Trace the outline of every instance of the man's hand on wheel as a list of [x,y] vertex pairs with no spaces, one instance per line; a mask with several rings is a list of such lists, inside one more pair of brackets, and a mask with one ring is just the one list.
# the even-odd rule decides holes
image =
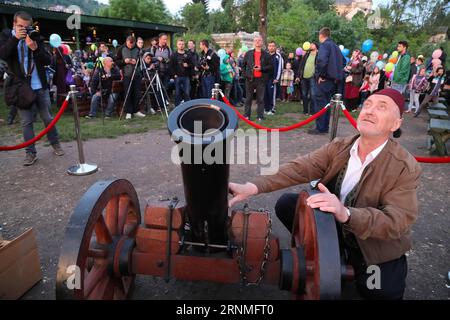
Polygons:
[[235,204],[243,201],[254,195],[258,194],[258,190],[257,186],[249,182],[248,181],[245,185],[241,184],[229,183],[229,192],[233,197],[233,198],[229,200],[229,206],[230,208]]
[[341,223],[345,223],[348,221],[349,217],[347,210],[340,200],[338,199],[336,195],[332,194],[321,182],[318,186],[319,190],[323,193],[317,194],[312,196],[307,199],[307,205],[313,208],[318,208],[322,211],[332,213],[337,221]]

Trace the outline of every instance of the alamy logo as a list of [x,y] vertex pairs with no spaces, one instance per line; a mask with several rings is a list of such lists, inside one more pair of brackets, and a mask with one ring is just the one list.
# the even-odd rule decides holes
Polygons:
[[69,290],[72,290],[77,289],[77,290],[81,289],[81,272],[79,267],[75,265],[72,265],[68,267],[67,266],[66,273],[70,275],[67,279],[66,285]]
[[68,18],[66,22],[66,25],[69,30],[72,30],[77,29],[77,30],[81,29],[81,8],[75,5],[72,5],[67,8],[67,11],[72,13]]
[[379,266],[375,265],[372,265],[367,268],[367,274],[371,274],[368,278],[366,282],[367,288],[370,290],[380,290],[381,288],[381,271]]

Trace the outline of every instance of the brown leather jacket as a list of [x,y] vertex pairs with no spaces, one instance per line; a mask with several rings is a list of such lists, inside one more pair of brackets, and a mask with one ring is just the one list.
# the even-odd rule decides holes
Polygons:
[[[355,235],[365,260],[368,265],[384,263],[398,258],[411,249],[410,229],[418,217],[417,187],[421,171],[421,167],[410,153],[396,142],[390,139],[379,155],[367,166],[362,175],[359,186],[356,192],[354,206],[349,208],[351,215],[350,222],[343,227]],[[337,138],[330,143],[309,154],[298,158],[280,167],[277,174],[270,176],[261,176],[252,181],[257,186],[260,193],[266,193],[319,179],[326,185],[335,177],[348,161],[350,157],[350,150],[359,135],[343,138]]]

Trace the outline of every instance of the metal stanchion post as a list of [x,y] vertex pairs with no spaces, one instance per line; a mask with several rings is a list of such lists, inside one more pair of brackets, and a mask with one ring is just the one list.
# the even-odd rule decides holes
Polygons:
[[215,82],[214,87],[212,90],[212,99],[218,100],[219,98],[220,88],[220,84],[216,83]]
[[332,99],[330,103],[331,113],[331,121],[332,121],[330,133],[330,141],[331,141],[336,137],[337,133],[338,124],[339,118],[339,108],[341,107],[342,99],[342,95],[340,94],[335,94]]
[[79,164],[73,166],[68,169],[67,172],[70,175],[80,176],[89,175],[96,172],[98,170],[98,166],[95,164],[89,164],[85,163],[85,160],[83,148],[81,136],[80,126],[80,122],[76,97],[76,93],[77,93],[75,85],[70,85],[70,95],[72,99],[74,119],[75,121],[75,130],[77,142],[79,158]]

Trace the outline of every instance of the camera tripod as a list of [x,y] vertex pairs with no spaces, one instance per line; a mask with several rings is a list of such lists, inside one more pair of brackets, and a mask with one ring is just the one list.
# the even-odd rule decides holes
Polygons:
[[[166,90],[162,84],[159,75],[158,70],[155,70],[155,74],[152,76],[150,76],[148,69],[145,69],[145,74],[147,77],[146,79],[150,81],[150,82],[146,90],[139,103],[139,104],[147,97],[151,89],[151,91],[155,98],[157,104],[160,109],[164,109],[166,117],[168,118],[167,104],[167,100],[166,96],[167,96]],[[158,97],[157,92],[160,96]],[[155,91],[155,87],[156,85],[156,89]]]

